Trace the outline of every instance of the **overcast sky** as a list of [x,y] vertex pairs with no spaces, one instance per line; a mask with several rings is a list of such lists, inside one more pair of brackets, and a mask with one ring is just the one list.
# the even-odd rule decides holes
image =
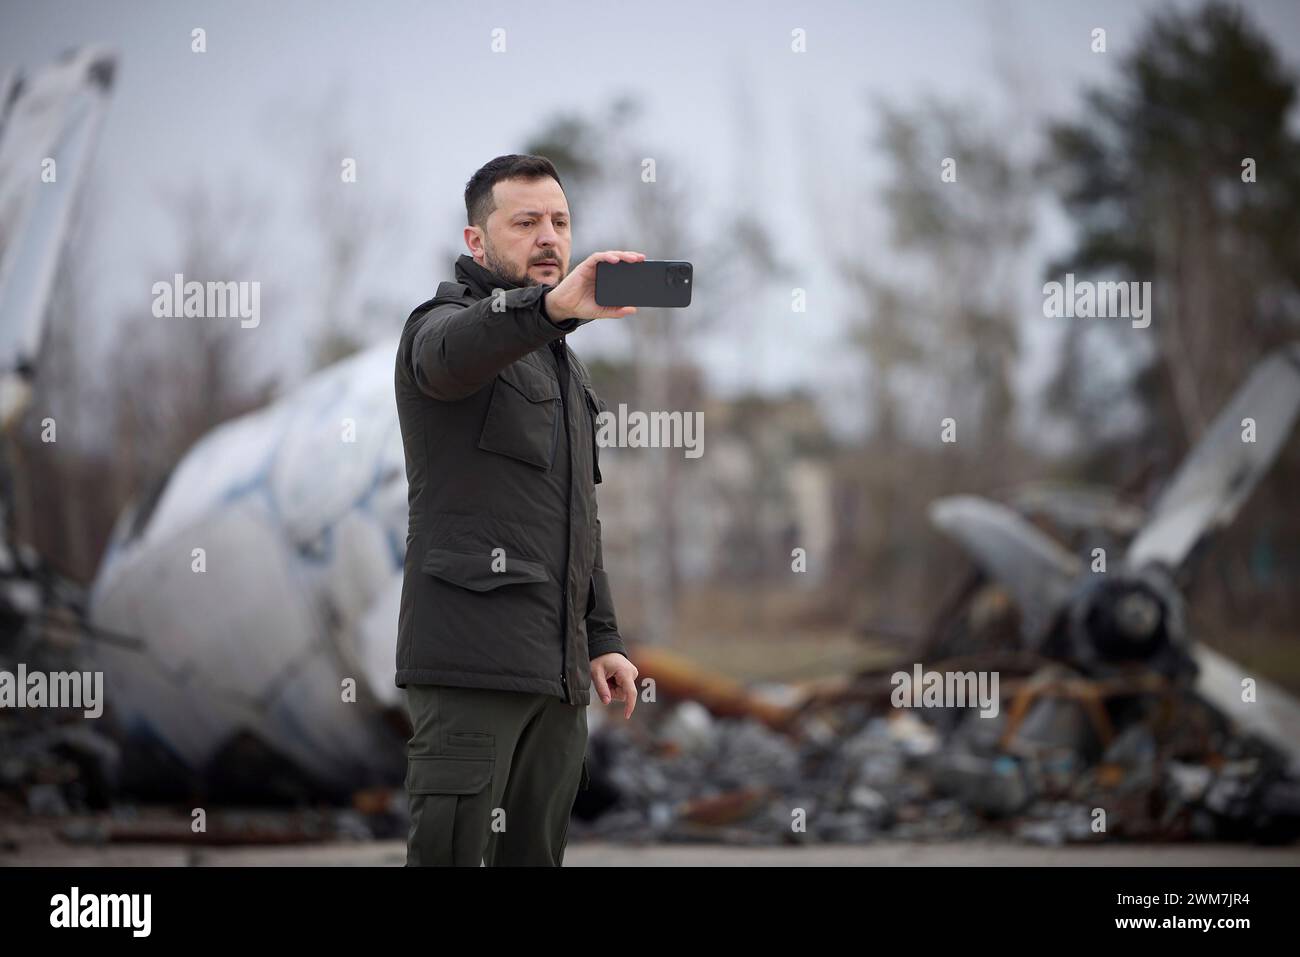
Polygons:
[[[788,289],[771,291],[743,344],[706,337],[697,350],[715,384],[724,389],[806,383],[831,397],[851,395],[856,369],[839,344],[845,308],[819,258],[818,223],[808,214],[800,144],[808,136],[823,144],[817,170],[829,188],[869,179],[879,160],[869,152],[869,96],[907,105],[930,93],[984,107],[1002,96],[993,67],[1001,57],[1041,109],[1069,112],[1083,83],[1111,78],[1154,4],[1130,2],[873,2],[765,3],[405,2],[121,0],[2,0],[0,66],[38,67],[71,45],[103,42],[121,54],[119,82],[98,151],[96,199],[107,235],[95,257],[93,276],[103,316],[148,309],[148,287],[175,250],[159,208],[159,189],[193,182],[238,183],[254,195],[281,196],[301,190],[307,169],[295,165],[281,117],[337,98],[339,129],[346,129],[366,190],[399,199],[408,224],[395,253],[373,268],[376,287],[409,310],[450,274],[450,262],[433,261],[435,253],[461,243],[464,180],[492,155],[516,151],[546,118],[563,109],[598,116],[617,93],[636,93],[649,108],[643,125],[662,164],[688,169],[702,204],[720,209],[751,208],[763,216],[782,254],[798,263],[809,292],[809,313],[792,326]],[[274,254],[259,257],[265,280],[293,290],[303,287],[302,223],[280,216],[265,226]],[[1260,1],[1244,4],[1294,68],[1300,63],[1300,3]],[[736,182],[736,88],[752,93],[760,154],[746,183]],[[579,353],[621,348],[619,330],[587,327]],[[287,310],[269,319],[281,348],[294,348],[294,317]],[[862,223],[863,256],[880,256],[880,222]],[[1110,51],[1102,57],[1089,51],[1089,33],[1105,27]],[[490,52],[491,30],[507,29],[507,54]],[[793,28],[807,30],[807,54],[789,52]],[[192,54],[190,30],[206,29],[208,52]],[[691,258],[681,250],[646,250],[654,258]]]

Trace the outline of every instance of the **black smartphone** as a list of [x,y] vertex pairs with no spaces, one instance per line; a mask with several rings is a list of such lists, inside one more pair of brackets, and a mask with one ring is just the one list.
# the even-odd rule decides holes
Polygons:
[[595,300],[598,305],[616,307],[626,306],[680,308],[690,305],[693,274],[692,264],[684,261],[645,260],[641,262],[598,262],[596,268]]

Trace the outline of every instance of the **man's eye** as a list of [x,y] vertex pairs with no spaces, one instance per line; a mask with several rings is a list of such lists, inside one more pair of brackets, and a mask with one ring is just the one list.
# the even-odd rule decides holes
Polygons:
[[529,226],[533,225],[531,220],[526,220],[528,221],[521,221],[518,225],[525,226]]

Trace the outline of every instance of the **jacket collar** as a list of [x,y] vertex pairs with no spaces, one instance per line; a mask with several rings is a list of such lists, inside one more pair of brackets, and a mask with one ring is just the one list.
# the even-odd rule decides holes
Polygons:
[[[528,283],[507,279],[479,264],[469,254],[460,254],[455,262],[454,269],[456,280],[470,288],[472,294],[479,299],[490,296],[494,288],[508,289],[526,287]],[[581,326],[594,320],[581,318],[576,325]],[[542,284],[542,285],[553,288],[553,284]]]
[[456,261],[454,269],[456,280],[468,286],[477,298],[487,298],[495,288],[509,289],[525,287],[528,283],[509,279],[481,265],[467,254],[460,254]]

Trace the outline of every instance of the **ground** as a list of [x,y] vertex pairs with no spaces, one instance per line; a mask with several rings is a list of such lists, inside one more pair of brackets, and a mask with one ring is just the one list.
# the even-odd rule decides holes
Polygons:
[[[1226,844],[1126,845],[1046,847],[998,842],[972,841],[957,843],[928,844],[885,842],[862,846],[835,846],[759,848],[693,844],[633,846],[590,841],[571,845],[566,853],[565,866],[989,866],[1300,866],[1300,846],[1273,848]],[[149,844],[97,846],[31,844],[16,854],[0,852],[0,865],[89,866],[403,866],[405,843],[393,840],[264,847],[189,847],[178,844]]]

